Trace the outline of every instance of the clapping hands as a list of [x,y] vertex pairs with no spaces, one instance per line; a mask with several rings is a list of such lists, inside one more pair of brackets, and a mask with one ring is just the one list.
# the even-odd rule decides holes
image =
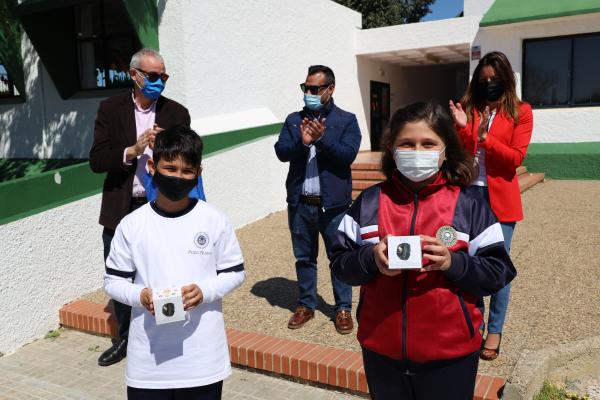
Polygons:
[[467,116],[460,103],[458,101],[456,104],[451,100],[449,101],[450,111],[453,119],[456,125],[460,128],[465,128],[467,124]]
[[327,119],[323,118],[319,120],[316,119],[312,120],[305,118],[301,121],[300,129],[303,145],[309,145],[322,137],[325,131],[326,126],[325,124],[326,120]]

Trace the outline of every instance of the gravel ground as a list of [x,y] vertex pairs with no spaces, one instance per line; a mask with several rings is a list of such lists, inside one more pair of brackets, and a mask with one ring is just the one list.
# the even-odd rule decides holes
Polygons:
[[[600,181],[547,181],[523,193],[525,220],[517,224],[512,245],[512,257],[519,273],[513,284],[510,307],[505,326],[500,357],[493,362],[480,361],[480,372],[507,377],[524,349],[537,349],[597,335],[600,324],[600,280],[594,275],[600,271],[600,259],[598,255],[600,239]],[[297,294],[294,265],[287,222],[286,211],[281,211],[240,229],[237,233],[244,255],[247,274],[246,283],[224,300],[224,312],[228,326],[243,330],[255,331],[274,336],[305,341],[354,350],[360,350],[354,334],[342,336],[335,331],[331,318],[334,304],[325,252],[321,242],[319,261],[319,303],[315,318],[302,328],[294,331],[287,329],[287,321],[294,307]],[[107,301],[100,291],[84,296],[90,300]],[[354,288],[354,310],[358,297],[358,288]]]

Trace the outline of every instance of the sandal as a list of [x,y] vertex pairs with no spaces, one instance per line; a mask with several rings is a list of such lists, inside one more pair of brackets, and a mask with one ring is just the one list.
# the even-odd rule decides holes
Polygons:
[[486,361],[492,361],[496,359],[500,353],[500,345],[502,337],[502,333],[499,333],[500,337],[499,343],[496,349],[491,349],[484,346],[482,348],[480,351],[480,358]]

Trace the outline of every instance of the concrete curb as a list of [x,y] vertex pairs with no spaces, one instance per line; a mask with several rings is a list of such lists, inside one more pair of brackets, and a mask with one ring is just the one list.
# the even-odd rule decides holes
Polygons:
[[526,350],[521,356],[507,381],[504,391],[503,399],[508,400],[530,400],[541,388],[545,380],[551,371],[565,365],[573,360],[583,356],[591,356],[600,357],[600,335],[590,338],[571,343],[564,344],[535,351]]
[[[369,394],[361,353],[353,351],[304,342],[273,337],[267,335],[227,328],[227,332],[231,361],[234,365],[308,384],[326,387],[365,397]],[[109,306],[84,300],[77,300],[62,307],[59,312],[61,326],[67,327],[94,334],[113,336],[117,333],[116,321]],[[498,400],[505,383],[504,378],[478,374],[473,400]]]

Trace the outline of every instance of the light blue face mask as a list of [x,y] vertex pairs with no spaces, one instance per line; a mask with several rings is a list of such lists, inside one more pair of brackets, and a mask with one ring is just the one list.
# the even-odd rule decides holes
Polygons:
[[309,110],[316,111],[322,108],[323,106],[320,95],[316,95],[308,94],[304,93],[304,102],[306,106]]

